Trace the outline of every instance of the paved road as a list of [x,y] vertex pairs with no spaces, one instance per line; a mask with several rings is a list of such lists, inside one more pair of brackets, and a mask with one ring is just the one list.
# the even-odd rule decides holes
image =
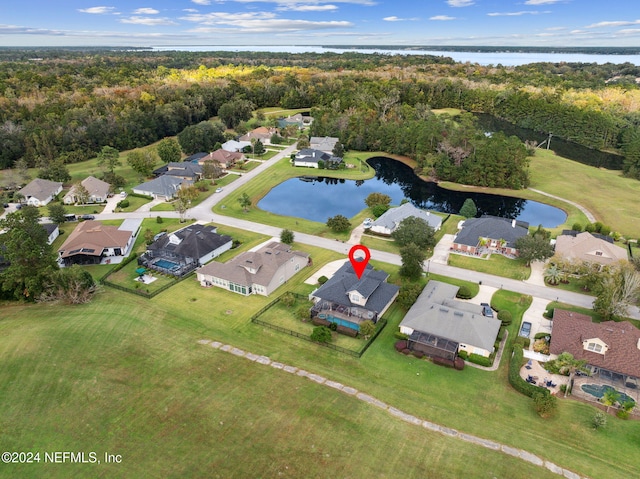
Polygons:
[[[501,277],[455,267],[428,260],[424,268],[426,272],[468,280],[500,289],[504,289],[551,301],[557,301],[591,309],[595,297],[549,287]],[[293,144],[223,188],[223,192],[213,194],[203,202],[187,211],[186,218],[215,223],[255,232],[269,236],[280,237],[281,228],[252,222],[245,220],[221,215],[212,212],[212,207],[231,193],[244,185],[257,175],[262,174],[271,166],[296,150]],[[294,232],[296,242],[331,250],[346,255],[352,244],[311,235],[300,232]],[[144,218],[156,216],[179,218],[178,212],[153,212],[137,211],[130,213],[105,213],[97,215],[97,219]],[[370,249],[372,259],[396,265],[401,265],[400,255]],[[640,319],[640,308],[633,307],[630,314],[631,318]]]

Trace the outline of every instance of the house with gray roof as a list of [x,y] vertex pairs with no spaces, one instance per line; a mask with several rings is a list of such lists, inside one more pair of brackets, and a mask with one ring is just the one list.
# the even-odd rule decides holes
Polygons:
[[151,197],[155,199],[160,199],[169,200],[173,199],[181,187],[193,184],[193,182],[179,177],[168,175],[162,175],[155,179],[137,186],[132,189],[133,193]]
[[44,179],[36,178],[29,183],[17,192],[22,194],[28,205],[38,207],[45,206],[54,199],[56,195],[62,191],[62,183]]
[[80,202],[85,203],[101,203],[106,202],[111,188],[111,184],[90,175],[79,183],[85,188],[87,194],[86,198],[80,198],[78,194],[78,188],[75,184],[64,197],[62,201],[66,204],[72,204]]
[[394,301],[399,292],[399,286],[387,283],[388,275],[385,271],[374,269],[369,263],[359,279],[348,260],[329,280],[310,295],[310,299],[315,303],[311,310],[311,318],[317,317],[338,325],[347,327],[358,331],[361,323],[366,320],[370,320],[376,323]]
[[441,216],[436,215],[432,215],[431,212],[420,209],[416,207],[411,203],[407,202],[396,208],[392,208],[388,210],[377,219],[371,223],[370,230],[373,232],[384,235],[391,235],[404,219],[411,217],[421,218],[436,231],[440,229],[442,222]]
[[518,252],[515,246],[516,240],[528,234],[529,223],[512,219],[484,215],[479,218],[471,218],[464,221],[462,228],[458,233],[453,241],[452,250],[457,252],[475,255],[481,254],[482,252],[503,254],[509,256],[517,256]]
[[293,125],[300,129],[302,129],[305,125],[309,125],[313,122],[313,117],[309,116],[304,116],[298,112],[297,114],[283,118],[278,118],[277,121],[278,128],[284,128],[288,126]]
[[317,149],[306,148],[301,150],[296,154],[293,162],[294,166],[298,166],[316,168],[320,168],[320,162],[323,163],[324,168],[331,169],[337,169],[344,160],[341,158]]
[[288,245],[273,241],[258,249],[242,253],[225,263],[213,261],[196,271],[197,279],[203,287],[217,287],[244,295],[256,294],[267,296],[295,275],[310,262],[309,255],[303,252],[291,250]]
[[319,150],[327,153],[332,154],[335,145],[339,142],[339,138],[333,137],[310,137],[310,148]]
[[192,224],[180,230],[161,236],[148,246],[146,252],[137,259],[139,265],[178,277],[182,277],[197,268],[205,264],[214,258],[231,249],[233,241],[230,236],[217,234],[217,227],[198,224]]
[[453,360],[459,351],[465,351],[469,354],[477,354],[488,358],[494,350],[494,345],[501,326],[501,321],[494,318],[484,317],[482,306],[454,299],[460,287],[437,281],[431,280],[424,289],[414,304],[409,310],[400,324],[400,332],[408,336],[409,349],[419,351],[431,357],[439,357]]
[[250,141],[243,141],[229,140],[221,145],[222,149],[232,152],[243,152],[244,148],[248,146],[248,148],[252,146]]
[[41,223],[42,227],[46,231],[48,239],[47,240],[48,244],[51,245],[59,235],[60,233],[59,227],[57,224],[53,223]]

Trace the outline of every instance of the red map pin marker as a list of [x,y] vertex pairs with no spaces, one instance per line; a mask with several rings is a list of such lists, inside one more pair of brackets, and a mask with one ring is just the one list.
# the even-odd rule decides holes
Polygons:
[[[360,279],[370,259],[371,255],[369,250],[366,246],[360,245],[355,245],[350,249],[349,254],[349,258],[352,266],[359,280]],[[355,253],[361,250],[364,254],[364,259],[360,254],[357,259]]]

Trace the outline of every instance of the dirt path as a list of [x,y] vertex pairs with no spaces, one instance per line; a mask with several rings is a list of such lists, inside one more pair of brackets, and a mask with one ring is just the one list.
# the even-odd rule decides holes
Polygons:
[[596,218],[591,212],[581,205],[570,200],[557,196],[547,193],[543,191],[531,188],[527,188],[532,191],[543,195],[549,197],[563,201],[574,206],[584,213],[589,221],[592,223],[596,222]]
[[353,388],[328,379],[324,377],[293,366],[273,361],[268,356],[260,356],[237,348],[230,345],[202,338],[198,343],[220,350],[265,366],[269,366],[291,374],[306,378],[324,386],[329,387],[386,411],[396,418],[411,424],[470,443],[506,454],[543,468],[566,478],[577,479],[587,479],[571,471],[563,468],[532,453],[490,440],[469,434],[418,418],[383,402],[376,398]]

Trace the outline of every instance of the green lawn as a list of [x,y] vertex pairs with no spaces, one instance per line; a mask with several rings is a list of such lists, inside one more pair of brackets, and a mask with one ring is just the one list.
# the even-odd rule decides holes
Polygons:
[[518,259],[510,259],[498,254],[492,254],[489,259],[480,258],[459,254],[449,254],[448,265],[457,267],[518,280],[526,280],[530,275],[531,271],[524,260]]
[[109,275],[107,279],[110,282],[114,283],[131,290],[137,290],[148,293],[153,293],[164,287],[177,281],[177,278],[162,274],[156,271],[150,270],[148,274],[156,278],[152,283],[146,284],[141,283],[135,280],[138,276],[135,269],[139,268],[137,261],[131,261],[121,269]]
[[[4,362],[0,372],[0,439],[8,450],[99,450],[123,455],[125,469],[105,466],[105,476],[209,476],[212,469],[222,477],[264,476],[297,477],[397,477],[399,469],[406,477],[494,477],[505,478],[552,477],[549,472],[487,449],[480,448],[409,425],[357,400],[317,384],[196,344],[197,339],[215,339],[342,382],[416,416],[527,450],[590,477],[632,477],[640,466],[640,458],[636,453],[637,424],[611,417],[607,428],[596,432],[588,425],[595,409],[590,405],[562,400],[556,418],[542,421],[533,411],[530,399],[513,391],[506,381],[506,360],[495,374],[471,368],[459,372],[396,353],[393,346],[402,311],[390,310],[388,326],[360,360],[251,324],[249,318],[273,298],[245,297],[215,288],[203,288],[189,279],[148,300],[107,289],[90,304],[78,306],[4,304],[0,310],[0,355]],[[2,468],[11,477],[69,477],[69,468],[33,466]],[[309,248],[315,263],[276,292],[300,289],[304,278],[327,261],[342,256],[325,250]],[[511,308],[524,308],[517,296],[500,290],[491,303],[502,301]],[[73,474],[95,475],[97,466],[77,465]],[[398,268],[387,267],[394,282]]]

